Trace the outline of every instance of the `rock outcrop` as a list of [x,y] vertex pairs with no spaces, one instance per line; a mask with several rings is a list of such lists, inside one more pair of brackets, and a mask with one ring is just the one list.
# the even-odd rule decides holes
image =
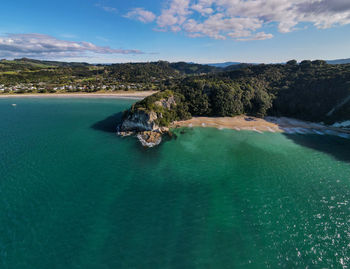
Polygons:
[[139,108],[135,108],[128,111],[127,112],[122,122],[118,127],[118,135],[125,136],[136,135],[138,139],[139,139],[143,146],[148,147],[152,147],[160,144],[162,140],[162,135],[169,132],[169,128],[161,125],[159,123],[163,116],[162,112],[167,111],[176,106],[175,96],[171,95],[165,98],[161,98],[153,103],[155,109],[151,110],[148,110],[143,107]]
[[168,98],[164,98],[160,100],[155,102],[156,105],[164,108],[170,110],[172,106],[176,106],[176,104],[175,97],[173,96],[169,96]]
[[143,146],[148,147],[152,147],[156,146],[160,144],[162,140],[162,134],[157,132],[147,131],[143,131],[145,132],[139,132],[141,133],[137,134],[137,137]]
[[154,131],[158,130],[160,128],[156,122],[158,118],[157,113],[153,112],[154,111],[148,112],[144,110],[136,110],[135,112],[129,113],[127,117],[125,118],[120,126],[120,131],[125,132],[131,132]]

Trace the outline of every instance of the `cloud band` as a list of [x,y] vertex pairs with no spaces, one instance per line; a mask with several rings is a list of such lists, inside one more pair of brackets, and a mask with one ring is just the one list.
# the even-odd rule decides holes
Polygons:
[[0,36],[0,57],[23,57],[46,58],[57,58],[80,57],[89,52],[99,54],[142,54],[142,52],[138,50],[120,49],[114,49],[109,47],[99,46],[89,42],[77,42],[62,40],[56,38],[48,35],[33,33],[35,34],[8,34],[4,36]]

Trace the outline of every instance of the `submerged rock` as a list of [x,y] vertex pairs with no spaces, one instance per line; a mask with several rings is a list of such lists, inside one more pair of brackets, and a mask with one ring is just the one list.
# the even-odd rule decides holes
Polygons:
[[134,135],[134,132],[128,131],[118,131],[117,134],[121,136],[125,137],[129,136]]
[[148,147],[152,147],[156,146],[160,144],[162,140],[162,134],[157,132],[147,131],[143,132],[141,132],[137,134],[137,137],[143,146]]

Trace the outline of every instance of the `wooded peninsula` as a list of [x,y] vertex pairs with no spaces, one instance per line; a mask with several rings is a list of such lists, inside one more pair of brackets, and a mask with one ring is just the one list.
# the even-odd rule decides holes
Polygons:
[[0,60],[0,92],[17,94],[26,93],[100,92],[129,91],[142,91],[155,90],[159,92],[148,97],[132,106],[132,108],[124,113],[124,122],[121,126],[120,130],[125,132],[154,131],[169,127],[171,123],[197,116],[222,117],[230,117],[244,114],[257,117],[274,116],[278,117],[282,116],[328,124],[350,120],[350,64],[329,64],[323,60],[297,62],[292,60],[284,64],[237,64],[222,68],[213,66],[181,62],[171,63],[163,61],[143,63],[107,64],[68,63],[64,62],[42,61],[23,58],[11,61],[5,60]]

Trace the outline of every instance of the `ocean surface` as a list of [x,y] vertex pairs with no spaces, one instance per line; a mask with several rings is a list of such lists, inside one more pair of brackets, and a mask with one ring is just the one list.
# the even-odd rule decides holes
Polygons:
[[350,264],[350,140],[332,136],[306,135],[293,135],[199,128],[177,129],[172,139],[167,139],[158,147],[145,150],[135,138],[120,138],[115,135],[115,126],[122,112],[132,104],[134,100],[100,99],[62,99],[23,98],[19,99],[0,99],[0,269],[97,268],[129,269],[204,268],[348,268]]

